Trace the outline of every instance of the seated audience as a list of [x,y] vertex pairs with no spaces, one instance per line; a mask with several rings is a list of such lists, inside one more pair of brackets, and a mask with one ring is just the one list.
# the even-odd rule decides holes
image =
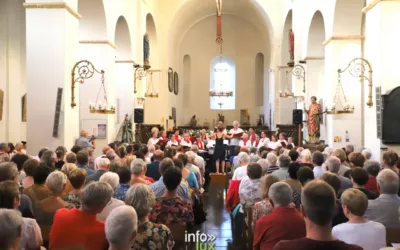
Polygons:
[[9,209],[0,209],[0,227],[1,231],[0,238],[0,249],[4,249],[11,250],[21,249],[20,247],[24,222],[22,216],[17,211]]
[[29,158],[26,154],[18,153],[16,153],[11,159],[11,161],[15,163],[17,167],[18,171],[18,182],[21,183],[22,183],[22,181],[26,176],[26,174],[23,169],[23,165]]
[[367,189],[366,190],[364,186],[368,181],[368,177],[369,179],[368,173],[366,170],[360,167],[355,167],[351,169],[351,174],[350,172],[351,177],[352,185],[353,183],[353,188],[357,189],[364,193],[367,196],[368,200],[373,200],[377,198],[378,196],[379,195]]
[[194,173],[190,171],[186,166],[185,168],[184,160],[187,159],[186,155],[182,154],[177,157],[180,159],[174,160],[174,165],[181,170],[182,174],[182,181],[183,181],[188,184],[190,194],[193,195],[194,192],[198,192],[197,191],[199,187],[197,180],[197,179]]
[[[92,173],[94,174],[89,174],[89,173],[87,170],[88,176],[86,180],[86,183],[89,183],[95,181],[99,181],[102,175],[109,171],[110,169],[110,160],[107,158],[101,158],[97,167],[97,170]],[[78,159],[78,164],[79,162],[79,158]],[[79,156],[79,154],[77,155]]]
[[326,170],[333,174],[337,174],[341,182],[341,186],[340,187],[339,192],[342,192],[347,189],[352,187],[353,185],[350,179],[346,178],[346,177],[338,175],[341,165],[341,162],[338,157],[332,156],[328,158],[325,164],[326,164]]
[[263,174],[266,174],[268,170],[269,164],[268,160],[266,159],[268,154],[268,151],[265,150],[260,153],[260,157],[258,161],[256,162],[261,165]]
[[278,159],[279,161],[279,169],[271,173],[274,175],[275,175],[282,181],[286,180],[290,178],[289,173],[288,171],[291,160],[289,156],[285,155],[280,155]]
[[364,164],[364,168],[368,173],[369,177],[368,181],[365,185],[365,188],[377,194],[379,194],[379,192],[377,186],[377,182],[376,178],[379,173],[381,169],[380,163],[377,161],[367,160]]
[[196,155],[193,151],[188,151],[184,154],[187,156],[187,160],[180,158],[182,156],[180,156],[177,158],[183,160],[184,163],[186,168],[187,168],[192,172],[195,174],[199,187],[203,186],[202,185],[203,176],[201,175],[202,171],[200,171],[200,168],[195,165]]
[[293,149],[289,151],[289,154],[288,154],[291,159],[291,162],[297,162],[299,159],[299,153],[294,149]]
[[22,181],[22,185],[25,190],[34,184],[34,180],[33,175],[36,168],[38,167],[39,163],[37,160],[33,159],[29,159],[23,164],[23,168],[26,175],[23,179]]
[[[341,182],[338,176],[338,175],[328,172],[326,172],[319,178],[329,184],[335,191],[336,197],[339,197],[339,193]],[[337,205],[337,209],[334,217],[332,221],[332,226],[334,226],[348,221],[344,214],[340,199],[336,200]]]
[[261,200],[261,195],[260,184],[262,173],[262,169],[260,165],[256,163],[250,163],[247,167],[247,176],[243,178],[239,186],[239,193],[240,201],[243,207],[248,208],[246,207],[251,207],[257,202]]
[[251,225],[254,232],[255,225],[259,218],[260,218],[272,212],[273,208],[268,195],[269,187],[270,189],[271,185],[275,183],[280,181],[278,177],[270,174],[270,175],[263,176],[261,179],[261,184],[260,182],[261,189],[260,194],[261,192],[261,201],[257,202],[254,204],[252,213],[253,213],[252,221],[252,225]]
[[250,159],[250,158],[248,154],[244,152],[240,152],[238,156],[239,164],[240,166],[235,170],[234,171],[233,175],[232,180],[242,180],[246,175],[247,177],[247,167],[249,163]]
[[312,154],[312,158],[313,170],[315,178],[320,178],[318,177],[322,176],[325,171],[322,166],[324,162],[324,157],[322,153],[318,151],[317,151]]
[[277,165],[278,158],[274,152],[269,152],[267,155],[268,168],[267,173],[268,174],[270,174],[276,170],[280,169],[279,168]]
[[[67,149],[63,146],[58,146],[60,147],[57,147],[56,151],[55,151],[57,159],[57,163],[55,164],[55,168],[58,170],[60,170],[65,163],[65,161],[64,160],[67,153]],[[93,152],[93,149],[92,150]]]
[[174,224],[178,224],[182,226],[186,226],[190,227],[193,225],[194,219],[192,204],[190,200],[184,199],[178,195],[177,190],[181,183],[182,175],[180,170],[174,167],[168,167],[162,176],[162,180],[166,188],[166,192],[160,197],[156,198],[154,207],[150,216],[150,220],[155,223],[159,223],[164,224],[167,226]]
[[136,210],[138,218],[138,227],[136,236],[133,244],[132,249],[142,250],[143,249],[171,250],[174,246],[174,241],[172,237],[171,232],[165,225],[161,224],[154,223],[149,220],[149,216],[154,206],[155,198],[153,193],[151,189],[148,185],[142,184],[136,184],[129,189],[126,195],[126,199],[125,200],[126,204],[132,206]]
[[69,181],[72,187],[72,190],[66,194],[63,195],[62,199],[67,202],[72,204],[75,207],[79,209],[81,204],[81,197],[83,190],[84,187],[86,183],[86,172],[82,169],[76,168],[69,173],[68,178]]
[[372,155],[372,154],[371,150],[366,148],[367,149],[363,149],[361,153],[365,158],[366,161],[370,160]]
[[[62,172],[66,175],[68,179],[66,185],[66,187],[64,189],[63,194],[67,194],[73,190],[73,188],[69,180],[69,176],[72,171],[78,168],[77,167],[74,163],[67,163],[62,166],[61,171]],[[84,171],[86,172],[85,169]]]
[[132,246],[137,234],[138,218],[135,209],[130,206],[125,205],[114,209],[109,215],[105,223],[105,234],[111,250],[120,250],[131,249],[131,245]]
[[305,149],[300,152],[300,157],[301,167],[307,166],[313,169],[314,166],[311,161],[312,161],[312,155],[309,149]]
[[153,155],[154,161],[151,163],[147,165],[147,169],[146,176],[147,176],[155,180],[156,181],[158,181],[161,176],[159,171],[159,167],[160,163],[164,156],[164,153],[160,150],[156,150]]
[[399,190],[399,177],[393,170],[389,169],[384,169],[379,173],[377,177],[379,196],[377,199],[368,201],[368,207],[365,213],[365,218],[377,222],[381,223],[387,228],[400,228],[399,213],[400,203],[400,199],[397,194]]
[[109,184],[102,182],[92,182],[85,187],[81,197],[81,205],[80,209],[59,209],[54,216],[54,221],[50,236],[50,249],[74,249],[97,250],[105,249],[107,242],[105,234],[104,222],[101,222],[96,219],[96,214],[100,213],[110,200],[113,194],[112,188]]
[[[19,249],[39,249],[43,242],[42,236],[40,228],[35,219],[27,218],[22,218],[23,222],[21,230],[21,239]],[[10,181],[5,181],[0,183],[0,209],[5,209],[16,210],[20,205],[20,197],[19,186],[17,182],[9,180]],[[5,232],[1,230],[1,234],[4,234]]]
[[292,161],[289,165],[288,171],[289,175],[289,179],[288,179],[283,182],[285,182],[290,186],[293,192],[296,190],[301,190],[302,188],[301,184],[298,180],[297,175],[297,173],[300,168],[300,164]]
[[[170,168],[175,167],[173,161],[169,158],[164,158],[160,163],[160,168],[159,168],[161,176],[159,180],[160,181],[155,182],[150,185],[155,195],[155,198],[159,198],[163,196],[166,191],[166,187],[163,181],[163,176],[166,171]],[[187,183],[181,182],[179,186],[177,188],[177,195],[184,199],[190,199],[189,191]]]
[[[18,170],[14,162],[4,162],[4,163],[0,163],[0,182],[6,181],[9,180],[17,182],[18,172]],[[24,194],[21,194],[20,202],[21,204],[19,208],[18,208],[22,214],[23,217],[33,218],[33,215],[32,202],[28,196]]]
[[344,174],[347,170],[351,169],[346,165],[347,156],[344,150],[342,149],[335,149],[332,154],[332,156],[338,157],[341,162],[341,165],[339,170],[337,174],[340,176],[344,176]]
[[147,179],[145,174],[147,170],[145,161],[142,161],[144,160],[136,158],[131,164],[131,173],[132,173],[131,177],[131,181],[130,183],[131,185],[141,183],[145,184],[149,184],[152,183],[148,180]]
[[130,187],[131,176],[131,172],[129,168],[127,167],[119,167],[121,168],[117,168],[116,173],[118,174],[119,178],[119,184],[116,189],[113,197],[119,200],[124,201],[126,193]]
[[273,183],[269,190],[270,202],[274,208],[272,212],[259,219],[256,223],[254,234],[253,249],[256,250],[272,249],[279,242],[283,240],[291,240],[298,239],[306,235],[305,223],[300,212],[299,212],[294,208],[289,205],[292,203],[292,191],[289,185],[283,182]]
[[[116,199],[112,197],[110,200],[101,212],[96,215],[98,221],[105,221],[110,212],[115,208],[121,206],[125,204],[123,201]],[[116,173],[108,172],[101,176],[99,181],[102,182],[107,183],[112,187],[113,193],[113,197],[115,192],[115,191],[119,183],[119,177]]]
[[384,152],[382,159],[382,168],[385,169],[387,168],[392,170],[399,174],[399,170],[396,166],[396,162],[397,162],[399,158],[397,154],[397,153],[392,150],[387,150],[389,151]]
[[59,171],[55,171],[48,176],[46,180],[46,185],[50,192],[50,196],[40,201],[36,201],[33,203],[34,207],[34,212],[36,220],[40,227],[45,244],[46,246],[49,239],[49,233],[52,227],[54,214],[60,209],[65,208],[71,209],[73,205],[65,201],[61,198],[67,179],[64,173]]
[[[77,154],[76,152],[77,166],[79,168],[81,168],[85,170],[87,174],[87,176],[89,176],[97,172],[88,168],[89,159],[89,155],[87,151],[88,150],[80,150]],[[95,181],[88,178],[87,180],[88,184],[90,181]]]
[[39,166],[34,169],[33,178],[35,183],[23,191],[25,195],[26,195],[31,199],[32,203],[37,202],[35,201],[40,201],[50,196],[49,190],[45,183],[50,173],[50,169],[46,166],[44,164],[40,164]]
[[67,154],[65,158],[66,162],[64,163],[71,163],[76,164],[77,162],[76,154],[73,152],[71,152]]
[[[233,169],[232,167],[232,172],[233,174],[235,170],[240,167],[240,165],[239,154],[243,152],[247,154],[248,156],[249,152],[249,149],[246,147],[242,147],[236,146],[234,149],[235,152],[237,148],[238,150],[239,148],[239,151],[237,155],[235,155],[232,161]],[[249,160],[250,162],[250,157]]]
[[351,168],[358,167],[362,167],[364,166],[365,158],[361,153],[357,152],[354,152],[349,154],[348,159],[350,163]]
[[362,250],[362,248],[356,245],[351,245],[336,239],[332,236],[331,229],[332,221],[335,214],[336,200],[336,196],[335,192],[331,186],[323,181],[319,180],[314,180],[307,183],[302,192],[302,203],[301,212],[304,218],[306,227],[306,237],[304,238],[279,242],[273,249],[276,250],[325,250],[331,249],[340,250]]
[[45,164],[50,170],[50,171],[54,171],[55,169],[55,164],[56,164],[58,160],[54,151],[49,150],[45,150],[47,151],[44,151],[41,158],[40,157],[40,162]]
[[345,215],[349,220],[347,223],[339,224],[332,229],[332,234],[334,237],[347,243],[361,246],[365,250],[373,250],[380,249],[386,246],[386,228],[380,223],[372,221],[369,221],[363,217],[368,205],[368,200],[366,195],[362,191],[352,188],[347,190],[342,194],[341,199],[342,207]]
[[297,178],[298,180],[301,184],[301,190],[296,190],[298,189],[293,190],[293,203],[294,203],[296,208],[299,209],[300,209],[301,201],[301,191],[303,188],[309,181],[314,180],[314,173],[312,169],[310,167],[304,166],[305,167],[300,167],[296,174],[297,174]]

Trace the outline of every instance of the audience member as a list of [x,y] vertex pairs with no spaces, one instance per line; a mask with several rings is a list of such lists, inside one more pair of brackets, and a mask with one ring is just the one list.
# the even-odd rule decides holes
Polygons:
[[367,183],[369,178],[368,173],[366,170],[360,167],[355,167],[351,169],[351,179],[353,186],[353,188],[357,189],[364,193],[367,196],[368,200],[373,200],[377,198],[378,196],[379,195],[369,190],[364,187],[366,183]]
[[66,158],[66,163],[78,164],[77,163],[77,157],[75,153],[71,152],[67,154],[65,160]]
[[145,174],[147,170],[145,161],[144,160],[136,158],[131,164],[131,173],[132,173],[131,177],[131,181],[130,183],[131,185],[139,183],[148,184],[152,183],[149,181]]
[[274,208],[272,212],[261,218],[256,223],[254,234],[253,249],[258,250],[271,249],[279,242],[283,240],[291,240],[298,239],[306,235],[305,223],[301,214],[294,208],[289,205],[292,203],[292,191],[289,185],[283,182],[273,183],[268,192],[270,198],[270,202]]
[[278,158],[274,152],[269,152],[267,155],[268,168],[267,173],[268,174],[270,174],[275,171],[279,169],[278,165],[277,167]]
[[47,166],[42,163],[37,167],[35,168],[33,174],[34,184],[27,188],[23,190],[23,193],[29,197],[33,203],[37,201],[40,201],[48,197],[49,197],[50,193],[48,188],[46,185],[46,180],[50,174],[50,170]]
[[332,230],[332,234],[334,237],[347,243],[361,246],[365,250],[373,250],[380,249],[386,246],[386,228],[380,223],[372,221],[369,221],[363,217],[368,205],[368,198],[363,192],[357,189],[352,188],[347,190],[342,194],[341,199],[342,207],[345,215],[349,220],[348,222],[335,226]]
[[301,189],[299,190],[297,189],[293,190],[293,202],[296,208],[299,209],[300,209],[301,201],[301,191],[303,188],[309,181],[314,180],[314,174],[313,170],[309,167],[305,166],[302,167],[296,172],[297,178],[301,185]]
[[90,175],[94,174],[95,172],[95,171],[88,168],[89,159],[89,155],[87,151],[88,150],[80,150],[76,155],[77,163],[77,167],[80,168],[84,169],[89,177],[88,176],[88,180],[87,178],[88,183],[93,180],[91,180],[89,179]]
[[372,155],[372,154],[371,150],[366,148],[367,149],[363,149],[362,152],[361,152],[364,157],[365,157],[366,161],[370,160]]
[[24,179],[23,177],[22,184],[23,188],[26,189],[33,185],[34,183],[34,179],[33,177],[35,169],[38,167],[39,163],[37,160],[33,159],[29,159],[23,164],[23,168],[26,175]]
[[381,167],[379,162],[377,161],[367,160],[364,164],[364,169],[368,172],[369,178],[367,184],[365,184],[365,188],[377,194],[379,193],[377,186],[377,182],[376,178],[380,171]]
[[335,149],[332,154],[332,156],[338,157],[341,162],[341,165],[339,170],[337,174],[340,176],[344,176],[344,173],[348,170],[350,169],[345,163],[347,159],[347,156],[344,150],[342,149]]
[[119,200],[124,201],[126,193],[130,187],[131,176],[131,172],[129,168],[127,167],[119,167],[121,168],[117,168],[116,173],[118,174],[119,178],[119,184],[116,189],[113,197]]
[[348,155],[348,159],[352,168],[355,167],[360,167],[362,168],[364,166],[365,158],[361,153],[357,152],[353,152]]
[[109,242],[111,250],[129,250],[132,246],[137,233],[137,228],[138,220],[137,215],[135,209],[130,206],[125,205],[114,209],[109,215],[105,223],[105,232],[108,243]]
[[341,162],[338,157],[332,156],[328,158],[325,164],[326,164],[326,170],[333,174],[337,174],[341,182],[341,184],[340,188],[338,192],[342,192],[347,189],[352,187],[353,185],[350,179],[347,178],[342,176],[338,175],[341,166]]
[[254,232],[255,225],[259,218],[261,218],[266,215],[272,212],[273,208],[272,203],[271,205],[270,200],[268,194],[269,189],[271,186],[273,184],[280,181],[278,177],[274,175],[266,175],[261,178],[261,184],[260,182],[261,189],[260,194],[261,192],[261,201],[255,203],[253,207],[252,216],[253,214],[252,221],[252,225],[251,225]]
[[306,150],[301,151],[300,155],[301,167],[307,166],[311,168],[312,170],[314,166],[311,161],[312,161],[312,155],[309,149],[304,149]]
[[304,218],[306,227],[306,237],[289,241],[282,241],[275,245],[274,250],[319,250],[323,249],[325,250],[329,249],[342,250],[362,250],[362,248],[356,245],[351,245],[338,240],[333,237],[331,232],[332,228],[332,221],[335,214],[336,200],[336,196],[335,192],[331,186],[323,181],[319,180],[309,181],[304,188],[302,192],[302,203],[301,212]]
[[18,171],[18,183],[22,183],[22,181],[26,176],[26,174],[23,169],[23,165],[29,158],[26,154],[18,153],[16,153],[11,159],[11,161],[15,163],[17,167]]
[[81,196],[83,192],[83,189],[86,183],[86,176],[87,176],[86,172],[82,169],[76,168],[69,173],[68,178],[69,183],[71,184],[72,190],[62,196],[63,200],[71,204],[75,207],[79,209],[81,205]]
[[22,217],[17,211],[9,209],[0,209],[0,228],[1,232],[0,237],[0,249],[4,249],[11,250],[21,249],[21,242],[23,226],[24,222]]
[[315,178],[320,178],[318,177],[322,176],[325,171],[322,166],[324,162],[324,158],[323,154],[319,151],[315,151],[312,155],[312,158],[313,170]]
[[249,163],[250,159],[250,158],[248,154],[249,153],[241,152],[238,155],[238,159],[240,167],[239,167],[235,170],[234,171],[233,175],[232,180],[242,180],[246,175],[247,177],[247,167]]
[[[109,159],[105,158],[101,158],[97,167],[97,170],[95,171],[91,174],[90,175],[88,171],[88,176],[86,182],[89,183],[95,181],[99,181],[102,175],[106,173],[110,170],[110,163]],[[79,164],[79,159],[78,162]]]
[[[125,204],[123,201],[111,197],[110,201],[106,205],[101,212],[96,215],[97,220],[101,221],[105,221],[110,212],[117,207],[121,206]],[[113,195],[111,196],[114,196],[115,191],[119,183],[119,176],[115,173],[111,172],[107,172],[101,176],[99,181],[102,182],[107,183],[111,186],[113,191]]]
[[383,169],[387,168],[392,170],[396,172],[397,173],[399,173],[399,169],[395,166],[397,161],[398,161],[399,157],[398,157],[397,153],[392,150],[389,150],[383,153],[382,162],[382,167]]
[[240,201],[242,205],[244,208],[251,207],[257,202],[261,200],[260,183],[260,179],[262,175],[262,169],[260,165],[256,163],[250,163],[247,167],[247,176],[243,178],[239,186],[239,193]]
[[377,199],[368,201],[368,207],[365,213],[365,218],[377,222],[381,223],[387,228],[400,228],[399,213],[400,203],[400,199],[397,194],[399,190],[399,176],[395,172],[390,169],[384,169],[379,173],[377,177],[379,196]]
[[148,185],[142,184],[136,184],[129,189],[126,195],[126,199],[125,200],[126,204],[132,206],[136,210],[138,218],[138,227],[136,239],[134,242],[132,249],[139,250],[146,249],[171,250],[174,246],[174,241],[172,237],[171,232],[165,225],[161,224],[154,223],[149,220],[149,216],[154,207],[155,199],[154,195],[151,189]]
[[80,209],[61,209],[57,211],[54,217],[54,221],[50,235],[50,249],[73,249],[98,250],[105,249],[107,242],[105,234],[105,227],[104,222],[101,222],[96,219],[96,214],[100,213],[109,202],[113,194],[112,188],[108,183],[100,182],[92,182],[85,187],[81,197],[81,205]]
[[153,155],[153,159],[155,160],[151,163],[147,165],[147,169],[146,176],[150,177],[156,181],[158,181],[161,176],[159,170],[160,163],[162,160],[164,156],[164,153],[160,150],[156,150]]

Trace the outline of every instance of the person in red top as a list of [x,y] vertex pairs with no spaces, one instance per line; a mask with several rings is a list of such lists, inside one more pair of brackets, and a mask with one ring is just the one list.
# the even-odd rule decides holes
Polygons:
[[53,225],[50,234],[50,238],[49,249],[53,250],[62,249],[72,249],[99,250],[105,249],[108,243],[106,239],[104,222],[98,222],[95,215],[101,212],[110,200],[113,194],[113,189],[108,183],[98,182],[93,182],[85,187],[81,197],[81,205],[80,209],[59,209],[54,216]]
[[321,180],[314,180],[307,183],[302,192],[302,199],[301,212],[306,224],[306,237],[300,239],[280,241],[272,250],[294,250],[292,249],[301,250],[362,250],[363,248],[359,246],[345,243],[345,242],[335,239],[332,235],[332,222],[336,209],[336,197],[334,189],[327,183]]
[[366,169],[368,173],[369,177],[367,184],[364,185],[364,189],[365,188],[377,194],[379,194],[379,192],[377,186],[377,182],[376,177],[379,173],[381,168],[380,164],[378,161],[368,160],[364,163],[364,169]]
[[305,223],[300,212],[297,211],[294,207],[290,207],[292,200],[292,191],[289,185],[283,182],[277,182],[270,186],[268,193],[271,203],[274,208],[271,213],[259,219],[256,223],[254,234],[253,249],[256,250],[272,250],[277,243],[282,240],[290,240],[302,238],[306,235]]
[[202,138],[200,135],[196,137],[197,139],[195,143],[198,147],[199,150],[204,150],[205,148],[204,141],[203,143]]

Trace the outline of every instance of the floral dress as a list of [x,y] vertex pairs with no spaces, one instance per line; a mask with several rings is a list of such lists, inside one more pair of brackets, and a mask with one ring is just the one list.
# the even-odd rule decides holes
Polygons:
[[62,199],[67,202],[74,206],[75,208],[79,209],[81,205],[81,194],[67,194],[63,196]]
[[252,211],[253,212],[252,223],[253,232],[254,231],[257,220],[262,217],[272,212],[273,208],[272,204],[270,203],[269,199],[265,199],[254,204]]
[[173,249],[175,243],[174,242],[171,232],[165,225],[161,224],[156,224],[152,222],[148,221],[139,225],[138,228],[134,243],[131,249],[140,250],[144,249],[159,250],[169,250]]
[[183,199],[180,197],[166,198],[168,197],[161,197],[156,199],[154,208],[150,215],[150,220],[155,223],[160,223],[164,224],[168,226],[172,224],[179,224],[185,226],[188,224],[193,224],[194,218],[192,204],[190,200]]

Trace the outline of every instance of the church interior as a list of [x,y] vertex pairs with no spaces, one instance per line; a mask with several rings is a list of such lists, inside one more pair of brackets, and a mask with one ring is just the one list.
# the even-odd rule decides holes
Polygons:
[[[299,249],[379,249],[400,246],[399,156],[400,152],[400,75],[396,62],[399,57],[396,23],[400,23],[400,1],[381,0],[0,0],[0,219],[0,231],[9,232],[9,236],[0,237],[0,249]],[[329,211],[331,190],[336,211],[325,223],[319,210]],[[10,197],[14,187],[11,179],[18,182],[20,195],[8,203],[1,197]],[[10,218],[20,228],[17,235],[5,220]],[[368,223],[360,232],[356,225]]]

